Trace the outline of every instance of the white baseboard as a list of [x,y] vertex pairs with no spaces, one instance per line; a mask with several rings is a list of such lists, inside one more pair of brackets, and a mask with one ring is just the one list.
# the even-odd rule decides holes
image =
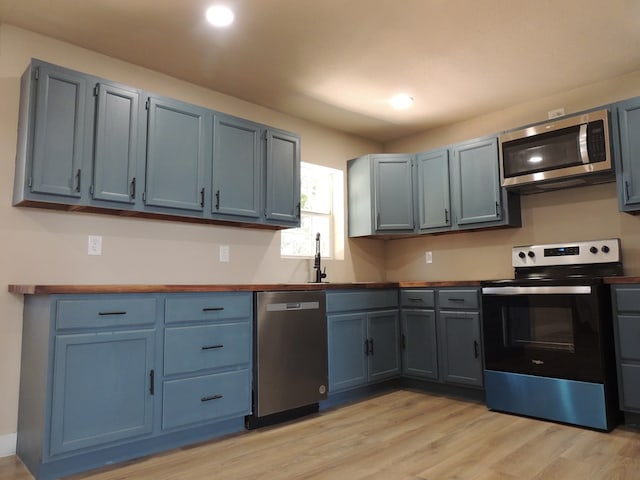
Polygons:
[[0,435],[0,457],[4,457],[16,454],[16,449],[17,433],[12,433],[10,434]]

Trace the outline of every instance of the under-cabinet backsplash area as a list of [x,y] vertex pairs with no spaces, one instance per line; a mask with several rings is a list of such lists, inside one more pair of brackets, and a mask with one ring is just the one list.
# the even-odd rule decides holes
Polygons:
[[[510,249],[514,246],[608,238],[621,238],[625,275],[640,275],[640,217],[618,211],[616,183],[521,196],[522,222],[521,228],[416,237],[385,242],[386,278],[391,281],[432,280],[456,280],[513,278]],[[432,264],[425,263],[425,252],[431,252]]]

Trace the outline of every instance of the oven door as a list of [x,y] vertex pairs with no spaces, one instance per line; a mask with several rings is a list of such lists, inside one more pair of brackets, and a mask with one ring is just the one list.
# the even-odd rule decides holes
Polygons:
[[604,313],[603,302],[604,285],[547,285],[543,286],[505,286],[483,287],[483,324],[485,363],[487,369],[492,370],[595,382],[600,382],[603,378],[601,343],[601,323]]

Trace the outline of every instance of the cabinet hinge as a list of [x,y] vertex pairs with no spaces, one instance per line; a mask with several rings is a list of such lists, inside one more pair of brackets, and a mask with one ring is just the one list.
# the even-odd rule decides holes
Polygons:
[[39,78],[39,67],[36,67],[34,71],[34,80],[38,80]]
[[98,97],[97,96],[99,95],[99,86],[97,83],[94,88],[94,96]]
[[147,99],[145,103],[145,109],[148,110],[150,109],[150,98],[147,98]]

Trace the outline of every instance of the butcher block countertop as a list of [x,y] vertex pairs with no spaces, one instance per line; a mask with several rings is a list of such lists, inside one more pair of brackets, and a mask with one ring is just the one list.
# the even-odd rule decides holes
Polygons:
[[247,291],[253,291],[320,290],[353,289],[411,288],[427,288],[465,286],[479,286],[481,281],[453,281],[419,282],[413,281],[411,282],[361,282],[339,283],[296,283],[290,284],[286,283],[268,284],[185,284],[163,285],[128,284],[90,285],[77,284],[45,285],[9,284],[8,291],[12,293],[30,295],[68,294],[97,294],[120,293],[177,293],[200,292]]
[[604,279],[604,282],[608,284],[636,284],[640,283],[640,277],[624,276],[616,276],[614,277],[608,277]]

